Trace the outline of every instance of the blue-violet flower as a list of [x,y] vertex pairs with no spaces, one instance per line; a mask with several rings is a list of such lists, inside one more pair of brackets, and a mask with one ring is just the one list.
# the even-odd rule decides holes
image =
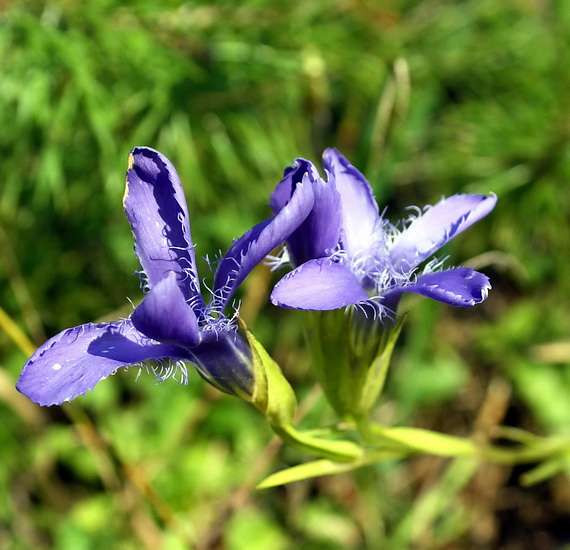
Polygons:
[[148,293],[129,318],[109,323],[87,324],[65,330],[42,345],[27,362],[17,383],[19,391],[41,405],[61,404],[85,393],[122,366],[140,365],[144,361],[154,361],[153,369],[159,378],[166,377],[179,369],[185,383],[186,375],[184,361],[192,362],[203,377],[220,390],[249,399],[253,394],[255,384],[250,347],[236,330],[235,323],[222,314],[236,289],[254,267],[275,247],[286,239],[307,216],[313,205],[313,192],[310,185],[298,184],[287,205],[273,217],[255,226],[234,242],[217,266],[211,298],[207,304],[201,295],[187,207],[181,184],[175,169],[168,159],[153,149],[137,146],[130,153],[124,204],[135,242],[135,251],[141,261],[143,288]]
[[271,197],[271,206],[277,214],[292,201],[298,185],[311,182],[316,201],[311,213],[287,241],[288,254],[296,268],[285,276],[274,288],[270,299],[277,306],[307,310],[331,310],[354,305],[375,317],[393,316],[404,292],[416,293],[453,306],[472,306],[484,300],[491,286],[485,275],[465,266],[440,271],[442,262],[437,260],[425,262],[451,239],[488,214],[496,204],[496,195],[459,194],[443,199],[397,225],[393,225],[380,214],[370,186],[362,174],[335,149],[327,149],[323,156],[323,163],[328,179],[324,180],[310,161],[298,158],[293,166],[285,170],[284,177]]

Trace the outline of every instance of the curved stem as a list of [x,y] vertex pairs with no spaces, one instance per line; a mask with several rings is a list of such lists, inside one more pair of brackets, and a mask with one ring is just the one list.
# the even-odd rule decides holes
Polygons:
[[330,459],[339,462],[353,462],[362,456],[362,448],[355,443],[345,440],[335,440],[318,438],[306,433],[297,430],[292,426],[273,426],[274,432],[285,442],[301,450],[317,456]]
[[[370,423],[366,428],[368,434],[372,434],[376,443],[382,446],[395,444],[401,446],[402,450],[407,449],[410,453],[421,452],[448,457],[469,457],[478,458],[497,463],[511,465],[536,462],[542,461],[570,451],[570,440],[566,438],[554,438],[546,439],[535,436],[523,438],[518,433],[521,443],[514,447],[502,447],[490,444],[480,445],[473,439],[454,436],[417,428],[392,428]],[[363,428],[358,427],[362,434]]]

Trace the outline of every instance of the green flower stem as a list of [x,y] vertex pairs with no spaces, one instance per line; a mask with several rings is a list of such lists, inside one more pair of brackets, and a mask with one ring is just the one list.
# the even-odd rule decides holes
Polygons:
[[542,444],[544,438],[535,434],[526,431],[520,428],[509,426],[498,426],[494,428],[494,437],[509,440],[515,443],[525,444],[529,446],[538,445]]
[[[303,451],[319,457],[317,460],[300,464],[271,475],[259,484],[257,488],[265,488],[310,478],[350,471],[368,465],[388,460],[404,459],[419,452],[457,459],[454,464],[466,474],[460,479],[469,479],[479,463],[483,460],[508,465],[527,463],[540,463],[521,477],[521,483],[528,485],[541,481],[565,469],[570,459],[570,438],[541,438],[528,433],[528,438],[517,430],[516,438],[533,442],[528,447],[522,444],[511,448],[480,444],[475,440],[453,436],[417,428],[397,427],[393,428],[367,422],[362,418],[355,426],[347,425],[345,430],[311,430],[303,433],[290,426],[272,427],[277,435],[285,442]],[[346,439],[324,439],[326,435],[333,436],[343,432],[347,435],[356,428],[366,441],[362,447]]]
[[285,442],[299,449],[314,455],[332,460],[338,462],[354,462],[362,456],[364,450],[358,445],[350,441],[344,440],[323,439],[307,433],[296,430],[292,425],[287,426],[272,426],[275,433]]
[[422,452],[444,456],[456,457],[463,456],[475,456],[477,453],[477,447],[474,442],[468,439],[417,428],[399,427],[394,428],[381,426],[370,422],[368,428],[368,433],[373,435],[374,439],[377,444],[384,445],[389,443],[394,444],[398,444],[412,452]]
[[526,438],[520,429],[516,433],[518,440],[524,442],[515,447],[507,448],[494,445],[478,445],[476,441],[468,438],[463,438],[417,428],[398,427],[392,428],[370,423],[367,429],[369,435],[373,433],[376,443],[381,446],[394,443],[402,446],[402,450],[407,449],[410,453],[421,452],[448,457],[469,457],[478,458],[497,463],[510,465],[539,462],[570,453],[570,439],[561,437],[551,438],[541,438],[528,433]]
[[563,441],[556,439],[544,439],[542,447],[503,448],[492,446],[486,446],[478,449],[479,455],[486,460],[502,464],[511,465],[540,462],[553,458],[568,454],[570,451],[570,444],[569,440]]

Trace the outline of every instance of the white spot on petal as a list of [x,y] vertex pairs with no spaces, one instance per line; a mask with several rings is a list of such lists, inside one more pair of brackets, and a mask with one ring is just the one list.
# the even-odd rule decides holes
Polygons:
[[62,365],[58,363],[57,363],[53,365],[52,369],[55,371],[57,371],[61,369],[62,367]]

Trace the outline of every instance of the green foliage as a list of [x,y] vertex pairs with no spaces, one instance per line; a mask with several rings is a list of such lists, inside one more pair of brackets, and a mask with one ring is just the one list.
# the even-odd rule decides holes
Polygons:
[[[25,358],[25,335],[37,345],[59,330],[91,320],[129,315],[126,297],[140,299],[130,232],[121,208],[127,152],[135,145],[149,145],[164,152],[179,170],[187,195],[198,256],[213,255],[269,213],[266,203],[284,168],[300,155],[317,161],[324,146],[336,145],[369,178],[394,221],[409,204],[435,203],[443,193],[496,191],[500,200],[494,213],[449,245],[450,263],[476,265],[490,275],[494,287],[487,302],[473,310],[462,311],[413,298],[405,303],[410,312],[376,416],[383,424],[403,424],[486,440],[502,422],[543,434],[568,435],[570,380],[570,277],[569,109],[570,11],[565,3],[509,0],[353,2],[339,1],[169,2],[27,2],[4,5],[0,17],[0,304],[9,321],[0,322],[0,547],[19,549],[116,548],[214,548],[225,537],[227,548],[393,549],[524,545],[547,538],[554,547],[563,543],[555,523],[562,518],[569,485],[563,473],[535,489],[513,486],[508,471],[460,458],[450,464],[429,458],[367,466],[359,471],[295,483],[286,489],[252,490],[263,477],[292,465],[310,469],[295,450],[279,452],[261,415],[242,401],[218,394],[193,375],[187,388],[169,381],[155,388],[151,376],[122,371],[67,408],[38,409],[12,388]],[[314,396],[297,315],[262,304],[273,280],[259,268],[241,292],[247,323],[282,368],[299,396],[301,413]],[[570,470],[564,461],[527,472],[527,482]],[[333,420],[330,409],[318,405],[319,426]],[[497,510],[508,494],[511,504]]]

